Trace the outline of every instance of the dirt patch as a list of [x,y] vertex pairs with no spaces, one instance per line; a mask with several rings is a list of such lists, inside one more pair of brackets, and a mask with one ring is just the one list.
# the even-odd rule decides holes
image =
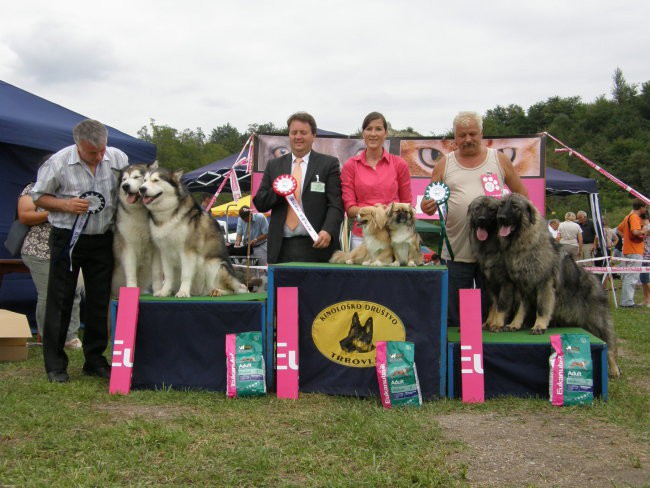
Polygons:
[[183,407],[158,405],[139,405],[112,403],[110,404],[99,404],[94,407],[99,411],[106,412],[112,417],[123,419],[143,418],[156,420],[177,418],[194,412],[192,409]]
[[467,479],[472,486],[533,486],[546,487],[555,486],[646,486],[650,481],[650,456],[646,445],[631,439],[624,429],[597,421],[554,414],[505,416],[494,413],[477,414],[473,413],[441,415],[437,419],[448,438],[461,441],[468,445],[469,449],[451,456],[450,461],[467,465]]

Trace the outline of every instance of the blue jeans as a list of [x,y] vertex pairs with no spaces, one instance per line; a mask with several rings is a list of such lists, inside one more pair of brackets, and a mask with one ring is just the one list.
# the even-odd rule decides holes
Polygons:
[[[639,278],[639,273],[624,273],[622,277],[622,285],[621,306],[630,306],[634,305],[635,286]],[[642,256],[641,254],[628,254],[623,257],[630,259],[641,260]],[[638,266],[640,263],[632,263],[624,262],[622,266]]]
[[[42,339],[45,316],[45,312],[47,297],[47,292],[49,277],[50,263],[49,259],[44,259],[36,256],[28,255],[22,255],[23,262],[30,270],[31,276],[37,291],[36,319],[38,331]],[[80,326],[80,302],[83,291],[83,280],[79,279],[75,293],[71,317],[67,331],[66,342],[74,339],[78,337],[78,330]]]

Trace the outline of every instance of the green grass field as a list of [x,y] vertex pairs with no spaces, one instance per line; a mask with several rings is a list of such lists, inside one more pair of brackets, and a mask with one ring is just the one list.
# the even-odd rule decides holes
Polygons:
[[610,401],[596,400],[592,407],[558,409],[542,399],[502,398],[471,406],[454,400],[428,401],[420,408],[384,411],[376,399],[362,399],[302,393],[297,401],[277,400],[273,393],[263,398],[228,400],[223,393],[170,391],[135,391],[127,396],[109,396],[107,381],[81,375],[82,352],[71,352],[69,384],[49,384],[45,378],[40,347],[30,348],[28,361],[0,364],[0,486],[26,487],[89,486],[295,486],[373,487],[396,486],[466,486],[467,463],[453,460],[468,447],[446,437],[437,420],[441,415],[490,412],[499,415],[557,414],[598,421],[624,431],[628,437],[646,448],[650,443],[650,308],[612,310],[620,343],[623,378],[610,382]]

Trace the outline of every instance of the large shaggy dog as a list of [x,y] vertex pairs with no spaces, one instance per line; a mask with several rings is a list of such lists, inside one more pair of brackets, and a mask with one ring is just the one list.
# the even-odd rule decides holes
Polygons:
[[520,329],[524,321],[527,305],[535,311],[535,321],[530,333],[543,335],[551,321],[557,326],[581,327],[606,342],[608,346],[609,375],[617,377],[621,374],[616,361],[617,355],[616,338],[605,292],[596,278],[577,266],[573,259],[556,245],[547,229],[546,223],[532,203],[522,195],[512,194],[502,198],[497,214],[499,240],[506,272],[513,285],[523,296],[515,317],[508,327],[512,330]]
[[470,203],[467,216],[469,223],[470,233],[469,238],[472,251],[484,277],[486,293],[488,297],[489,311],[483,327],[496,333],[502,330],[510,330],[505,324],[511,313],[519,304],[519,295],[505,271],[505,265],[504,256],[501,251],[498,233],[497,213],[500,205],[500,200],[494,197],[484,196],[479,196]]
[[421,239],[415,228],[416,219],[415,216],[415,211],[410,203],[392,203],[387,212],[387,225],[390,235],[392,249],[394,257],[393,266],[419,266],[423,264],[423,259],[421,251]]
[[362,229],[364,239],[362,244],[348,253],[341,251],[336,251],[330,260],[331,263],[360,264],[367,266],[381,266],[390,265],[393,261],[393,254],[390,235],[386,227],[387,221],[386,209],[383,205],[378,204],[374,206],[361,207],[358,212],[356,219]]
[[160,262],[157,250],[151,240],[149,224],[149,213],[142,201],[139,190],[144,181],[144,177],[148,170],[157,168],[157,162],[150,165],[133,164],[121,170],[118,177],[119,181],[118,198],[113,246],[115,262],[112,284],[112,294],[117,297],[120,286],[139,287],[144,291],[149,292],[152,288],[160,289],[162,281]]
[[212,218],[196,204],[180,180],[182,172],[173,173],[163,168],[158,168],[146,173],[144,182],[139,189],[144,204],[150,213],[150,229],[153,242],[160,251],[164,280],[162,289],[154,289],[154,296],[169,296],[174,292],[176,297],[187,297],[197,295],[222,295],[247,292],[246,288],[236,276],[228,255],[222,231],[216,221]]

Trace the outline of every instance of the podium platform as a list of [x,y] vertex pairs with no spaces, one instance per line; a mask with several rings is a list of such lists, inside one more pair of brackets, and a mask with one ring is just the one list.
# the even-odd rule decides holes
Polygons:
[[[268,339],[266,327],[266,293],[214,297],[195,297],[183,299],[142,296],[139,303],[139,311],[133,362],[132,389],[148,389],[163,388],[226,391],[225,334],[261,330],[265,347]],[[118,303],[115,299],[111,304],[111,311],[113,338]]]
[[375,342],[383,340],[407,340],[415,343],[415,359],[423,398],[444,397],[446,393],[446,362],[447,268],[443,266],[401,267],[376,267],[307,263],[288,263],[269,266],[267,324],[273,324],[275,320],[277,287],[297,287],[299,308],[299,391],[358,396],[379,396],[375,366]]
[[[566,328],[552,327],[543,335],[530,335],[530,328],[514,332],[504,332],[496,333],[483,331],[483,363],[485,386],[485,399],[502,396],[533,397],[549,398],[549,358],[552,353],[550,342],[550,335],[565,333],[589,334],[593,365],[594,395],[608,400],[608,379],[607,346],[604,342],[580,328]],[[458,327],[447,329],[448,370],[447,372],[448,398],[461,398],[460,347],[460,332]]]

